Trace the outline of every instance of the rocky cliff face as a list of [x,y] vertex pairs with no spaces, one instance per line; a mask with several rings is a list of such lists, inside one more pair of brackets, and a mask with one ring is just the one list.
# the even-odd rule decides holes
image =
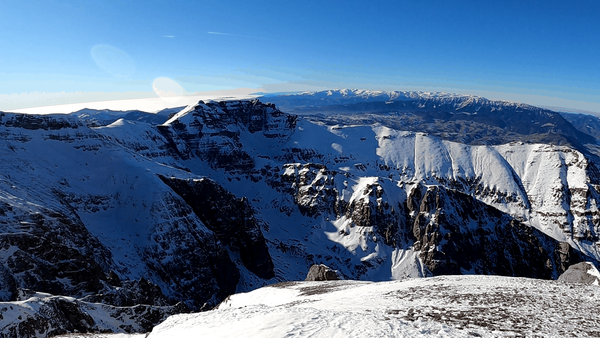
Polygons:
[[252,134],[260,132],[264,137],[271,139],[280,139],[288,137],[293,131],[295,127],[295,117],[283,113],[271,104],[265,104],[257,100],[252,101],[216,102],[206,103],[202,102],[177,114],[158,128],[184,159],[197,157],[209,163],[215,168],[230,170],[248,170],[254,168],[255,159],[246,152],[240,138],[242,132],[248,132]]
[[581,257],[570,246],[565,256],[560,256],[561,243],[538,230],[530,227],[508,215],[465,194],[438,186],[433,187],[415,186],[407,198],[407,208],[411,215],[415,249],[420,251],[420,258],[433,275],[470,273],[539,278],[544,279],[556,279],[560,273],[564,272],[564,267],[579,261]]
[[175,178],[167,178],[159,177],[189,204],[196,214],[208,228],[214,232],[220,241],[234,251],[238,252],[245,267],[260,278],[269,279],[274,277],[273,264],[264,238],[260,228],[260,221],[254,216],[254,212],[245,198],[238,199],[215,182],[209,179],[191,180],[183,180]]
[[49,293],[80,296],[101,291],[108,282],[107,274],[110,267],[111,253],[89,232],[78,218],[43,207],[31,207],[6,201],[2,203],[0,245],[2,252],[2,284],[5,288],[2,297],[2,301],[15,300],[18,288],[27,288]]
[[[369,251],[368,242],[380,243],[393,248],[411,248],[419,252],[419,259],[429,272],[435,275],[469,273],[514,276],[525,276],[544,279],[557,278],[568,266],[581,260],[582,254],[577,252],[566,243],[561,242],[526,224],[510,215],[482,202],[470,195],[438,185],[428,185],[418,182],[396,187],[381,179],[367,181],[348,198],[346,180],[341,185],[341,189],[335,184],[334,179],[344,180],[348,177],[314,164],[302,166],[287,166],[281,178],[289,185],[280,191],[293,194],[301,212],[312,217],[324,214],[342,221],[337,224],[338,233],[342,236],[358,236],[362,238],[364,251]],[[361,269],[357,269],[354,278],[360,277]]]
[[53,296],[48,294],[32,292],[28,290],[21,290],[19,302],[0,304],[0,338],[22,338],[38,336],[52,336],[75,332],[83,333],[92,332],[110,333],[114,332],[133,333],[150,331],[156,324],[165,320],[168,316],[179,313],[186,312],[187,308],[182,304],[174,306],[156,306],[140,304],[130,307],[113,306],[109,305],[84,301],[62,296]]

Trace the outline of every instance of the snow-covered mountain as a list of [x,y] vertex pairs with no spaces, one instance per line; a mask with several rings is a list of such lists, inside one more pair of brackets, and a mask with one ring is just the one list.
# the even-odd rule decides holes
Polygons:
[[542,143],[571,146],[583,150],[585,144],[595,143],[594,138],[571,125],[563,116],[553,111],[515,102],[503,101],[492,101],[482,97],[444,93],[350,90],[345,90],[300,93],[293,95],[282,95],[266,98],[284,110],[303,115],[317,115],[317,119],[332,124],[379,123],[394,129],[429,133],[442,139],[474,145],[496,145],[519,141],[530,143]]
[[[139,112],[81,111],[68,115],[29,115],[6,113],[0,115],[0,248],[0,311],[15,305],[24,289],[119,307],[143,304],[154,308],[156,324],[173,311],[211,309],[232,293],[249,291],[270,284],[303,279],[312,264],[325,263],[349,279],[379,281],[452,274],[485,274],[554,279],[575,262],[600,260],[600,217],[598,206],[600,186],[595,137],[579,130],[557,113],[526,105],[451,94],[339,90],[264,97],[259,100],[205,102],[152,116]],[[32,316],[6,323],[2,330],[26,337],[19,327]],[[102,331],[104,326],[92,319],[83,330]],[[119,331],[139,332],[141,325],[117,326]]]

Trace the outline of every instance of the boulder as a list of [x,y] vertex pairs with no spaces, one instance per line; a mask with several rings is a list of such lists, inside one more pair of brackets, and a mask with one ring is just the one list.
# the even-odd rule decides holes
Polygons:
[[316,264],[311,266],[307,275],[305,281],[318,281],[335,280],[339,280],[343,279],[341,275],[337,270],[333,270],[323,264],[317,265]]
[[591,285],[600,285],[600,273],[592,262],[582,262],[570,266],[564,273],[559,276],[558,281],[569,283],[577,283]]

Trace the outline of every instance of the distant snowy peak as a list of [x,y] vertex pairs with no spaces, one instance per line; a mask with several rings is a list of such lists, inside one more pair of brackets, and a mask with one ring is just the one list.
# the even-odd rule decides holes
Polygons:
[[408,91],[391,91],[375,90],[353,89],[344,89],[338,89],[319,91],[306,91],[295,95],[302,95],[318,97],[338,98],[339,97],[348,98],[377,99],[397,100],[408,99],[416,99],[424,97],[476,97],[478,96],[455,94],[451,93],[439,92]]
[[307,92],[288,95],[266,96],[261,100],[274,104],[284,112],[296,114],[324,122],[330,125],[381,124],[394,129],[426,133],[451,141],[474,145],[496,145],[519,141],[527,143],[541,143],[557,145],[568,145],[582,151],[590,144],[596,144],[596,138],[584,131],[579,130],[557,112],[521,103],[505,101],[496,101],[477,96],[443,93],[390,91],[392,92],[342,89],[316,92]]
[[281,94],[274,96],[266,96],[265,100],[269,102],[274,101],[279,105],[283,102],[288,102],[291,104],[312,103],[313,106],[320,106],[366,102],[376,102],[380,101],[388,103],[400,101],[419,101],[421,106],[425,107],[424,103],[435,101],[444,104],[453,104],[455,109],[459,110],[471,105],[491,105],[497,107],[505,107],[529,109],[550,110],[537,107],[522,103],[503,100],[490,100],[480,96],[441,92],[405,91],[389,91],[373,90],[351,89],[333,89],[335,90],[311,91],[289,94]]
[[[471,102],[490,102],[490,100],[478,96],[439,92],[405,91],[389,91],[373,90],[351,89],[333,89],[335,90],[311,91],[289,94],[281,94],[273,97],[285,99],[301,101],[306,100],[313,100],[320,105],[347,103],[356,102],[366,102],[383,101],[387,102],[396,101],[408,101],[433,99],[456,100]],[[508,104],[515,103],[507,101],[497,101]],[[270,99],[274,96],[266,96]]]

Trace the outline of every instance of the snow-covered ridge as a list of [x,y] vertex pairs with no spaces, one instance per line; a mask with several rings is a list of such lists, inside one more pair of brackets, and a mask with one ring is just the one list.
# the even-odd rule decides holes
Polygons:
[[[563,220],[552,221],[557,225],[573,221],[572,225],[564,229],[566,236],[556,234],[563,241],[570,237],[585,238],[590,234],[599,232],[594,223],[590,223],[590,215],[597,214],[596,203],[597,194],[596,187],[598,179],[593,167],[582,153],[563,146],[515,143],[497,146],[472,146],[446,141],[420,133],[402,132],[378,125],[370,126],[325,126],[302,121],[299,125],[300,131],[294,135],[294,144],[302,148],[314,149],[317,153],[330,155],[318,160],[330,170],[352,173],[358,176],[375,177],[390,177],[392,182],[423,182],[445,186],[474,196],[484,202],[521,219],[528,219],[533,211],[534,217],[555,217],[563,215]],[[548,224],[549,220],[532,222],[540,229],[548,233],[555,231],[555,227]],[[315,128],[329,131],[316,140],[310,135],[318,132]],[[583,234],[581,229],[590,229],[588,234]],[[578,196],[587,196],[581,201],[577,201]],[[570,213],[575,213],[575,219],[570,218]]]
[[579,130],[558,113],[550,110],[516,102],[489,100],[482,97],[444,93],[367,91],[365,90],[342,90],[300,93],[291,95],[279,95],[263,97],[265,101],[274,103],[283,111],[310,117],[311,119],[332,125],[367,124],[379,123],[394,129],[428,133],[447,140],[474,145],[482,144],[496,145],[518,141],[529,143],[544,143],[558,145],[568,145],[584,152],[588,152],[587,145],[596,145],[596,139],[584,130]]
[[448,103],[455,102],[459,104],[455,107],[459,109],[469,104],[489,104],[502,105],[516,107],[534,107],[530,105],[512,101],[500,100],[490,100],[480,96],[441,92],[407,91],[387,91],[377,90],[349,89],[341,89],[317,91],[308,91],[289,94],[265,95],[265,101],[275,100],[277,101],[290,102],[290,106],[301,106],[312,103],[313,106],[344,104],[362,102],[374,102],[383,101],[389,103],[396,101],[419,101],[436,100],[443,103]]

